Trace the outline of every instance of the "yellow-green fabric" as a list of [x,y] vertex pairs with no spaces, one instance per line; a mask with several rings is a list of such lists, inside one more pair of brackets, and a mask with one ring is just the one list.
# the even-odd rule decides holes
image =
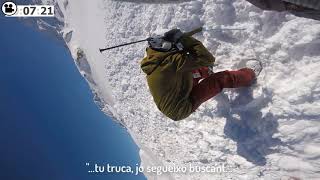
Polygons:
[[147,48],[147,55],[141,62],[141,69],[147,74],[146,78],[148,83],[149,89],[158,108],[162,113],[173,120],[180,120],[189,116],[192,112],[192,103],[189,97],[193,84],[192,70],[197,69],[201,67],[213,65],[215,59],[209,51],[205,48],[201,42],[193,38],[194,37],[183,36],[180,41],[184,47],[184,51],[172,52],[162,52],[156,51],[150,48]]

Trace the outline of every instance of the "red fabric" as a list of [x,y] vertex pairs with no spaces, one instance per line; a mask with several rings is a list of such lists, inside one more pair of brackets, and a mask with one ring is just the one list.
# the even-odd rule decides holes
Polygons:
[[202,67],[199,69],[200,75],[201,73],[201,78],[205,78],[209,77],[209,68],[207,67]]
[[197,78],[193,78],[193,86],[197,85],[201,79],[203,79],[209,77],[209,68],[207,67],[202,67],[198,69],[192,71],[193,74],[199,73],[201,77]]
[[248,68],[244,68],[236,71],[224,71],[216,73],[215,73],[204,79],[198,84],[194,82],[194,86],[191,92],[190,96],[193,106],[193,111],[194,111],[204,102],[213,97],[222,91],[223,88],[234,88],[250,86],[254,79],[255,79],[255,75],[253,70]]

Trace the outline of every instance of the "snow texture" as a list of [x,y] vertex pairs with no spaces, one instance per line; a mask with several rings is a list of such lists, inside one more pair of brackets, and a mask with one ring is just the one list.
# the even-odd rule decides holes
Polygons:
[[[158,0],[52,0],[46,3],[56,3],[60,10],[59,19],[63,18],[63,27],[61,31],[81,73],[87,80],[96,96],[95,100],[105,112],[126,127],[140,148],[140,154],[143,166],[154,165],[173,165],[179,166],[196,165],[213,166],[217,163],[225,163],[228,167],[233,169],[233,173],[201,173],[183,174],[175,173],[158,176],[154,174],[145,174],[150,179],[208,180],[217,179],[289,179],[293,177],[303,179],[320,179],[320,22],[293,16],[284,12],[280,13],[260,10],[244,0],[182,0],[178,1]],[[264,68],[257,80],[257,84],[251,87],[233,90],[229,89],[200,106],[195,113],[183,121],[175,122],[161,114],[154,103],[148,89],[144,74],[140,69],[139,64],[144,55],[146,44],[142,43],[106,51],[102,55],[98,49],[127,42],[143,39],[153,34],[174,28],[179,28],[186,32],[200,26],[204,26],[205,30],[195,36],[215,55],[217,62],[216,71],[241,68],[247,59],[258,58],[263,62]],[[242,28],[245,30],[214,30],[217,28]]]

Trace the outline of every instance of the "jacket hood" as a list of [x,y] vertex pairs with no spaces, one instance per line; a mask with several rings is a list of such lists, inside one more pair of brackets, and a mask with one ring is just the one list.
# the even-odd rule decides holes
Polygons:
[[141,62],[141,68],[145,74],[149,75],[164,61],[167,57],[173,53],[174,52],[164,52],[156,51],[150,48],[147,48],[146,51],[147,55]]

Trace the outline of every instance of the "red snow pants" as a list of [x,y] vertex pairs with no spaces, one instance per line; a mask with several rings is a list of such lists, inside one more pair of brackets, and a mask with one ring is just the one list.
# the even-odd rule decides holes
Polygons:
[[214,73],[206,77],[199,83],[198,84],[199,78],[194,79],[194,85],[190,95],[191,100],[193,107],[192,111],[194,111],[204,102],[210,99],[222,91],[223,88],[234,88],[245,87],[250,86],[255,78],[255,74],[253,70],[248,68],[244,68],[234,71],[225,71]]

